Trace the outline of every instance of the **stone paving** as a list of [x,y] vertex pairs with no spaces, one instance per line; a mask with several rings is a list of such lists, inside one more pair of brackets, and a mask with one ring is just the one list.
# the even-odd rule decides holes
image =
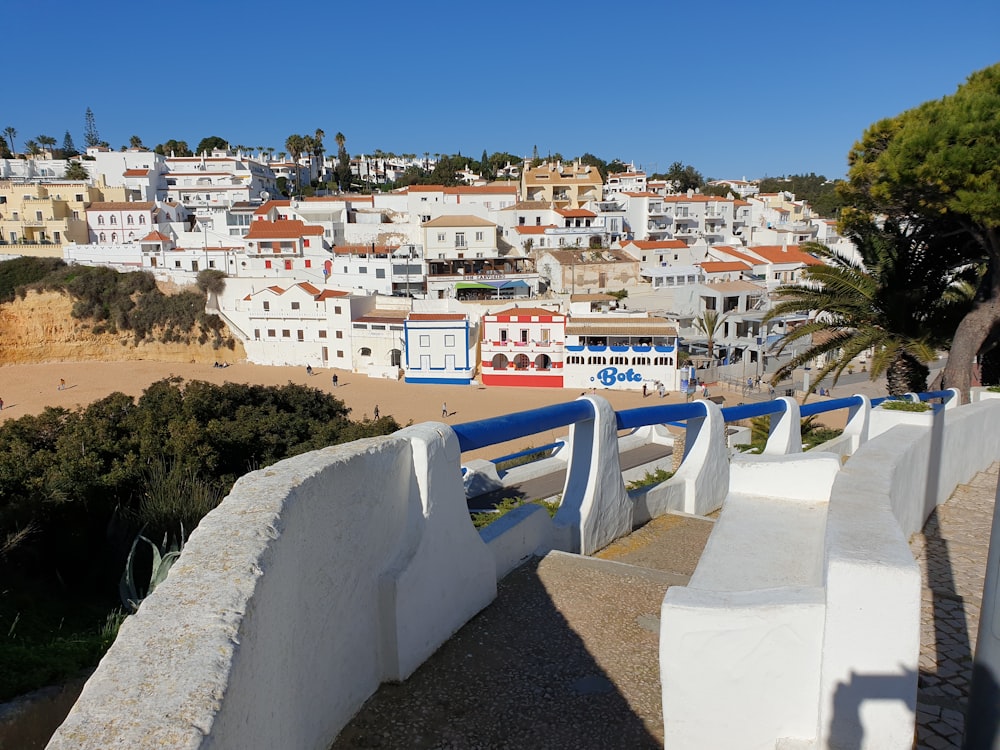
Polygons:
[[958,487],[949,500],[934,511],[922,531],[911,538],[910,546],[921,569],[923,581],[920,670],[917,703],[917,747],[938,750],[961,747],[974,651],[979,624],[980,609],[1000,463],[995,463],[990,469],[975,476],[970,483]]

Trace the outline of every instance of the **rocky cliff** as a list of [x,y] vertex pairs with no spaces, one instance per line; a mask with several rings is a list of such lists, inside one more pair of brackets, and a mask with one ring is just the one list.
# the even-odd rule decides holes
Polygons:
[[145,341],[136,345],[130,332],[95,334],[91,332],[92,322],[74,319],[71,315],[72,299],[67,295],[55,292],[29,292],[26,297],[0,306],[0,364],[39,363],[49,361],[114,361],[147,360],[170,362],[212,362],[222,359],[232,362],[245,359],[245,351],[237,340],[235,351],[214,349],[210,342],[204,345]]

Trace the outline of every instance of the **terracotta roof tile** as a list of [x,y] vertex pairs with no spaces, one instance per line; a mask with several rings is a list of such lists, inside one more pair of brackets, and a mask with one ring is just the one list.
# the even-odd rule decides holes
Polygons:
[[323,227],[319,226],[307,225],[301,220],[278,220],[274,221],[251,221],[249,231],[244,237],[251,240],[300,238],[307,235],[314,236],[322,236],[324,232]]

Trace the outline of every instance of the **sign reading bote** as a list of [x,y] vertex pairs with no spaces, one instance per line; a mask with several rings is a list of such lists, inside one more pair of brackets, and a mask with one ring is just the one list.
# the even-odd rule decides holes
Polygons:
[[595,380],[599,382],[605,387],[611,387],[618,383],[641,382],[644,378],[631,368],[623,372],[614,366],[601,369],[591,381]]

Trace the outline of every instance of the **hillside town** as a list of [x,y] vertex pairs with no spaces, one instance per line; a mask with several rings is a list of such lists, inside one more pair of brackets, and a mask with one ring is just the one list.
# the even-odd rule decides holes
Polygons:
[[[218,314],[241,341],[251,363],[337,369],[409,382],[593,389],[693,391],[700,368],[738,365],[741,376],[759,380],[773,343],[808,319],[802,314],[764,319],[777,286],[799,283],[804,269],[822,262],[801,247],[815,241],[848,255],[852,249],[831,218],[821,216],[791,192],[762,193],[752,180],[718,180],[711,195],[652,178],[633,164],[607,175],[580,160],[535,159],[503,166],[491,180],[464,169],[456,186],[413,184],[394,189],[353,192],[307,190],[328,183],[339,167],[337,159],[306,150],[294,160],[268,152],[220,147],[192,156],[165,155],[139,147],[116,151],[92,145],[78,163],[44,154],[0,161],[0,259],[26,255],[61,257],[70,263],[149,271],[159,279],[190,285],[206,269],[226,276],[222,290],[208,294],[208,312]],[[352,158],[350,174],[371,187],[389,183],[415,164],[429,168],[430,156],[380,157]],[[88,177],[66,178],[71,165],[84,168]]]

